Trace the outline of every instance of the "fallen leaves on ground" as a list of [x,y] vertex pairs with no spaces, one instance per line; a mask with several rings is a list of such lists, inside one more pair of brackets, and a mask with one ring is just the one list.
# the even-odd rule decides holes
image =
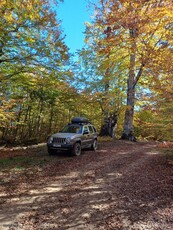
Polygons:
[[95,152],[91,151],[83,151],[82,155],[78,157],[72,157],[68,155],[60,154],[48,157],[44,146],[39,152],[30,150],[27,154],[37,159],[46,158],[43,164],[27,165],[17,171],[14,167],[4,169],[0,171],[0,200],[1,204],[0,213],[1,218],[0,222],[2,226],[8,221],[12,224],[17,223],[18,230],[53,229],[60,229],[64,230],[69,229],[116,230],[154,230],[173,229],[173,165],[161,154],[157,143],[153,142],[141,142],[133,143],[125,141],[114,141],[110,142],[100,143],[99,149]]

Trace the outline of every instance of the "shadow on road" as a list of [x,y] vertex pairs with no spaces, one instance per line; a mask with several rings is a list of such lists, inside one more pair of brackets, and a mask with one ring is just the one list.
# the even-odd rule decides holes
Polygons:
[[[61,159],[43,167],[43,169],[35,180],[39,180],[34,182],[25,193],[20,196],[14,194],[9,202],[0,208],[0,224],[2,230],[5,229],[11,224],[14,228],[23,230],[28,229],[60,229],[64,230],[69,229],[103,229],[140,230],[144,229],[154,230],[173,229],[173,175],[172,166],[168,164],[153,145],[136,144],[134,145],[127,144],[123,147],[112,144],[111,146],[105,145],[95,153],[91,152],[84,152],[80,157],[74,158],[70,158],[59,152],[57,156],[53,156],[54,159]],[[62,161],[65,157],[67,161]]]

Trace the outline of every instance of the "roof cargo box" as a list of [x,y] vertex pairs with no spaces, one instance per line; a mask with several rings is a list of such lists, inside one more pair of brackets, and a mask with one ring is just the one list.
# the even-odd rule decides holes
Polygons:
[[72,119],[71,122],[71,123],[75,124],[73,123],[89,123],[88,119],[84,117],[76,117]]

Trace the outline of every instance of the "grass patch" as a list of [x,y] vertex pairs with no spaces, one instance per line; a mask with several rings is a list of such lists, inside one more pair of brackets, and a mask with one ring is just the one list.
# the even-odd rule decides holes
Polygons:
[[160,149],[160,150],[162,154],[169,162],[169,163],[173,164],[173,148],[163,148],[165,149]]
[[112,138],[108,136],[104,136],[100,137],[99,135],[98,140],[100,142],[108,142],[113,141],[113,138]]
[[0,159],[0,168],[3,169],[10,169],[14,168],[16,170],[22,170],[29,167],[36,166],[42,166],[44,164],[48,163],[51,159],[51,158],[46,156],[42,157],[32,156],[15,156],[17,157],[12,157],[4,159]]

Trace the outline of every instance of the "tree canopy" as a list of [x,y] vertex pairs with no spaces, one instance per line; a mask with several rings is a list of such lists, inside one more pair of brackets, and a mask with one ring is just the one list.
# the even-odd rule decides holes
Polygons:
[[[161,90],[162,84],[158,85],[161,79],[165,79],[168,84],[167,88],[172,80],[172,69],[173,57],[172,53],[173,29],[172,25],[173,13],[173,8],[170,1],[125,1],[101,0],[95,2],[95,16],[93,22],[87,25],[86,37],[90,47],[94,47],[95,53],[105,63],[104,70],[107,76],[104,76],[105,81],[112,85],[112,81],[119,79],[120,83],[126,81],[127,87],[125,90],[127,98],[123,129],[122,138],[128,139],[133,138],[133,125],[134,113],[138,91],[143,92],[146,90],[149,92],[154,91],[154,87],[150,87],[152,82]],[[141,87],[145,82],[145,88]],[[120,88],[124,88],[122,84]],[[138,101],[142,99],[139,97]]]
[[167,139],[171,140],[172,121],[173,67],[173,6],[169,0],[163,1],[143,0],[139,1],[119,0],[97,0],[90,1],[95,13],[91,22],[86,22],[85,45],[77,54],[77,59],[73,60],[64,41],[65,35],[61,27],[61,23],[55,10],[60,1],[38,0],[29,1],[17,0],[2,0],[0,4],[0,125],[0,136],[2,141],[14,143],[26,142],[31,139],[40,139],[37,141],[44,141],[50,133],[57,131],[74,116],[87,116],[99,129],[108,127],[107,135],[119,137],[131,140],[138,138]]

